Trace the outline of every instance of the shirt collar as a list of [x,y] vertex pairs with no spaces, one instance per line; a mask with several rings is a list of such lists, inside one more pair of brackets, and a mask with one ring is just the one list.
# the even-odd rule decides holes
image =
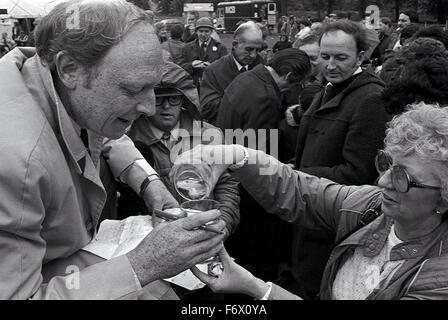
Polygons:
[[[149,128],[152,135],[155,139],[163,141],[162,139],[165,134],[165,132],[156,127],[151,123],[149,121]],[[179,137],[179,130],[178,130],[180,125],[178,120],[175,126],[170,132],[170,140],[177,141]]]
[[357,70],[354,72],[352,76],[356,75],[362,72],[362,68],[359,66]]
[[211,39],[210,37],[209,40],[207,42],[203,42],[199,40],[199,44],[202,45],[202,43],[205,43],[207,47],[210,45]]
[[247,66],[244,66],[239,63],[232,54],[232,57],[237,67],[238,71],[241,71],[242,68],[245,68],[247,72]]

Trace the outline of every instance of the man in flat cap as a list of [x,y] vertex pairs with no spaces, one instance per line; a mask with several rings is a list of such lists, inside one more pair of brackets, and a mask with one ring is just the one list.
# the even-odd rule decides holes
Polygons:
[[227,54],[227,49],[211,37],[214,28],[212,20],[206,17],[203,17],[197,20],[196,27],[197,39],[186,44],[183,49],[180,64],[186,71],[192,75],[196,87],[199,88],[201,79],[202,79],[203,70],[214,61],[219,59]]

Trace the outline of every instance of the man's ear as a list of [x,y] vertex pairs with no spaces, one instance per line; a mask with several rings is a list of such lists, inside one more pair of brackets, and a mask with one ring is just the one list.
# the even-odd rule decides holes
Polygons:
[[284,80],[290,83],[294,82],[296,80],[292,72],[288,72],[287,74],[283,76]]
[[238,41],[236,40],[232,40],[232,46],[233,48],[237,46],[238,45]]
[[365,51],[360,51],[358,54],[358,63],[357,61],[358,67],[361,66],[364,61],[366,53],[365,55]]
[[67,88],[71,89],[75,89],[82,75],[82,68],[76,60],[75,60],[69,55],[63,52],[59,52],[55,58],[55,65],[59,79]]

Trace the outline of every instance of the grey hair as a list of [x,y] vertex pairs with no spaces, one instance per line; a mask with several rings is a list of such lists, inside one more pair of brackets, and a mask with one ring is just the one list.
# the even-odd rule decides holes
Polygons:
[[252,32],[259,35],[260,39],[262,39],[263,35],[262,31],[258,25],[253,21],[248,21],[244,23],[243,23],[235,30],[234,35],[234,39],[240,41],[244,33],[248,32]]
[[[35,31],[36,47],[37,53],[43,63],[47,65],[51,70],[55,70],[55,56],[61,51],[65,52],[82,65],[88,69],[98,63],[114,45],[120,42],[124,35],[135,25],[142,22],[151,23],[151,16],[147,12],[124,0],[71,0],[57,5],[49,14],[42,19]],[[152,25],[149,32],[155,33]]]
[[428,104],[421,102],[407,106],[407,111],[393,118],[389,124],[386,132],[385,143],[385,152],[393,156],[400,156],[402,157],[414,155],[423,160],[430,161],[435,164],[434,168],[438,171],[438,175],[442,184],[442,198],[448,204],[448,107],[441,107],[437,104]]

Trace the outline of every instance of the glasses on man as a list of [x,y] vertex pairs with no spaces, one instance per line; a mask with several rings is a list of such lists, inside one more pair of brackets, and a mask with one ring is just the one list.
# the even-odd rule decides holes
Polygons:
[[404,167],[397,165],[393,165],[392,158],[388,154],[383,151],[379,151],[375,159],[375,165],[377,170],[380,174],[384,174],[386,171],[391,170],[391,179],[394,189],[401,193],[406,193],[412,188],[418,188],[438,190],[442,188],[418,183],[410,176]]
[[170,105],[173,106],[177,106],[181,105],[183,101],[183,97],[180,95],[173,95],[169,96],[161,96],[157,97],[156,95],[156,106],[158,107],[163,106],[166,100],[167,100]]

